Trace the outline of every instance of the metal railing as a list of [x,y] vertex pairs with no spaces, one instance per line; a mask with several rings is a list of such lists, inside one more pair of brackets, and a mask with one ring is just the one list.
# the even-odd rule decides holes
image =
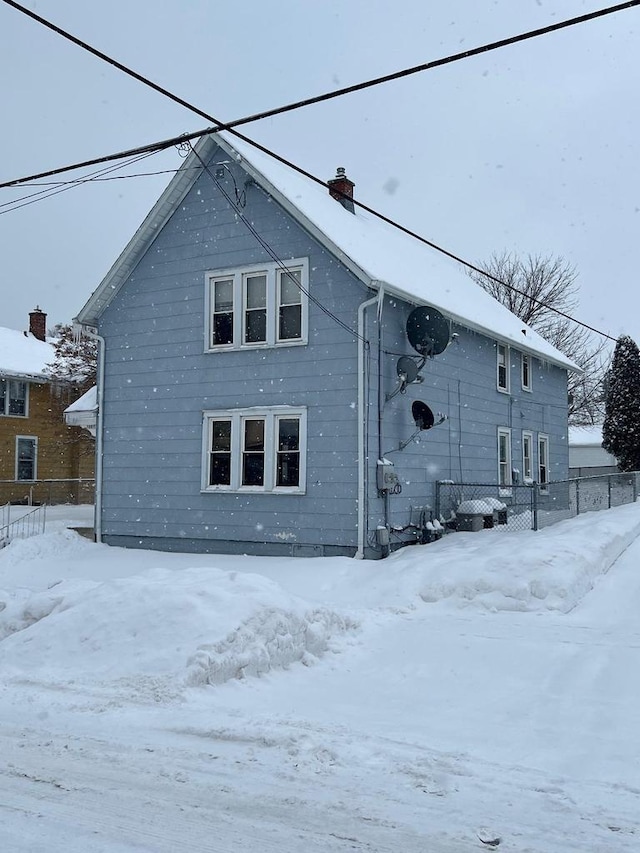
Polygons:
[[435,492],[436,517],[443,519],[447,529],[475,530],[490,527],[506,530],[537,530],[583,513],[597,511],[635,502],[640,494],[640,472],[627,472],[551,482],[543,484],[500,486],[496,484],[437,481]]
[[23,506],[7,504],[0,508],[0,548],[6,546],[13,540],[19,538],[27,538],[44,532],[46,521],[46,504],[29,509]]
[[0,480],[0,505],[7,504],[34,506],[41,504],[55,505],[64,504],[93,504],[95,499],[95,478],[76,478],[74,479],[45,479],[30,481]]

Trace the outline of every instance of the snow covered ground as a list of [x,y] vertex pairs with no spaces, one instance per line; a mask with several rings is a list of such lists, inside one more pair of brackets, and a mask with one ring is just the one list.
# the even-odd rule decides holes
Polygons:
[[580,517],[537,533],[496,530],[454,534],[435,544],[408,548],[379,563],[342,559],[277,559],[130,551],[94,544],[66,528],[90,524],[90,507],[50,510],[45,533],[0,550],[0,834],[2,851],[92,852],[331,853],[456,853],[480,849],[541,853],[631,853],[640,847],[640,504]]

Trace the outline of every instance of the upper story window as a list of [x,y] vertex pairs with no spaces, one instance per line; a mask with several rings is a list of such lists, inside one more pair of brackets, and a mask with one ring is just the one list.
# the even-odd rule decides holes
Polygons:
[[4,380],[0,379],[0,415],[27,417],[28,383],[23,381],[15,380]]
[[294,259],[282,265],[274,263],[214,272],[207,276],[206,302],[207,310],[206,349],[210,351],[251,347],[277,346],[306,343],[308,336],[308,259]]
[[509,392],[509,347],[503,344],[498,343],[496,348],[497,354],[497,387],[499,391]]
[[255,408],[205,412],[203,427],[203,491],[245,491],[303,493],[305,489],[306,447],[306,409],[278,406],[277,407]]
[[522,353],[521,356],[521,384],[523,390],[532,391],[531,378],[531,358],[528,354]]

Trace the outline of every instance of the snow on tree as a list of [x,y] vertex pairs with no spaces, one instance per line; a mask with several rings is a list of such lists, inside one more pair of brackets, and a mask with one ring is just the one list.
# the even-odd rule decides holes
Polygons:
[[47,372],[53,381],[66,384],[72,387],[79,396],[96,383],[97,355],[97,341],[84,335],[76,333],[73,326],[66,324],[58,324],[51,333],[54,343],[55,354],[53,362],[47,366]]
[[621,471],[633,471],[640,470],[640,350],[631,337],[624,335],[618,339],[606,382],[605,415],[603,427],[603,448],[615,456]]
[[[98,344],[95,340],[77,333],[70,324],[58,324],[49,334],[54,347],[54,360],[45,368],[50,380],[50,388],[49,419],[58,425],[64,419],[64,410],[92,387],[96,384]],[[87,432],[77,427],[69,427],[65,443],[74,447],[78,455],[94,455],[94,442]]]

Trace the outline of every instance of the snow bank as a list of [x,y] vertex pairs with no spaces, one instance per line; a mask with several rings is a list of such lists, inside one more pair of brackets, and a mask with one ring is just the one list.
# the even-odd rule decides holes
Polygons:
[[[458,606],[472,605],[493,610],[513,610],[520,611],[553,610],[568,612],[591,590],[598,579],[640,533],[640,505],[636,504],[596,513],[590,513],[557,524],[544,530],[513,533],[497,530],[453,534],[435,544],[402,550],[393,556],[394,569],[415,574],[418,595],[426,602],[450,601]],[[464,536],[464,559],[460,559],[462,542]]]
[[63,581],[44,591],[34,593],[24,590],[0,594],[0,666],[30,672],[30,677],[45,680],[102,680],[125,679],[130,686],[148,679],[169,677],[174,685],[219,684],[230,679],[260,674],[299,661],[308,663],[332,648],[334,639],[356,625],[328,608],[312,608],[307,602],[287,593],[272,580],[253,574],[198,568],[175,571],[160,569],[102,583],[82,580]]

